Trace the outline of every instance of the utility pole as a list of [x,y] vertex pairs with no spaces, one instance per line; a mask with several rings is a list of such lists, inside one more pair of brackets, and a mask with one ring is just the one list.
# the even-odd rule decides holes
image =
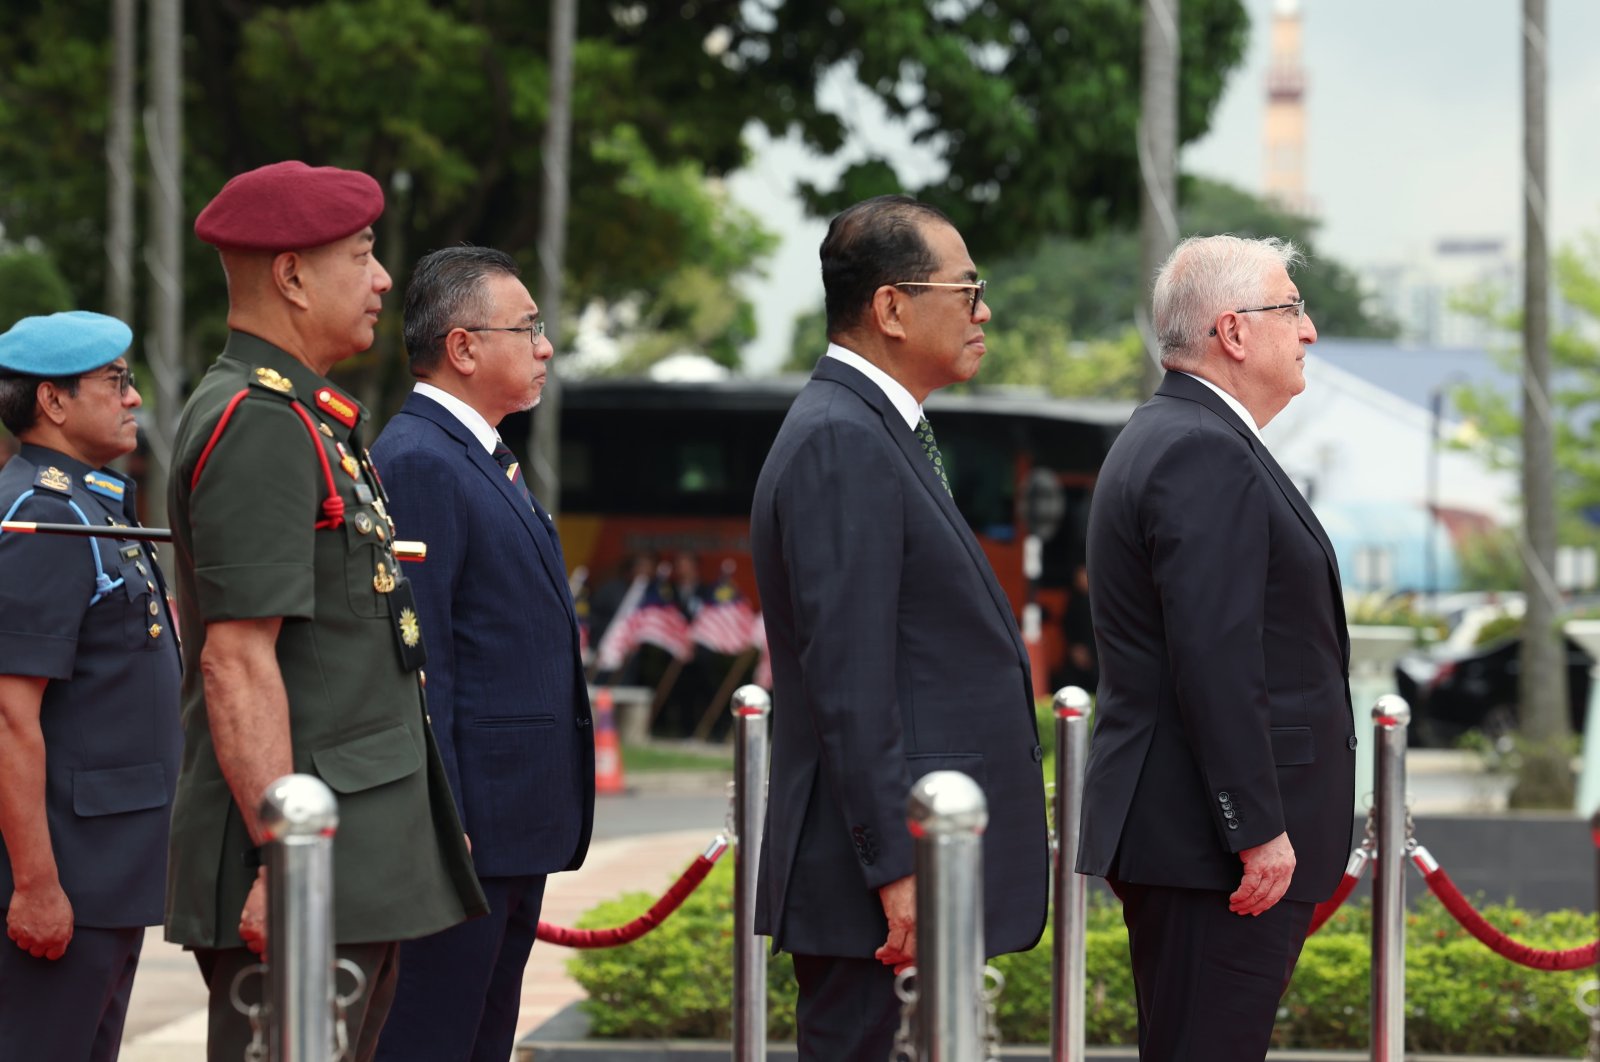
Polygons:
[[135,117],[135,72],[137,60],[137,0],[112,0],[113,63],[107,136],[108,212],[107,235],[106,312],[129,324],[133,319],[134,291],[133,268],[134,216],[133,137]]
[[153,416],[146,431],[153,459],[148,500],[150,520],[165,523],[165,488],[182,401],[183,269],[182,240],[184,221],[181,181],[182,117],[181,112],[182,68],[181,64],[182,0],[149,0],[148,61],[150,100],[145,123],[151,170],[146,262],[150,276],[150,301],[144,355],[153,377]]
[[1568,688],[1564,637],[1557,623],[1560,597],[1553,575],[1557,542],[1554,458],[1554,412],[1550,396],[1546,168],[1547,0],[1523,0],[1524,207],[1523,384],[1523,586],[1526,603],[1520,657],[1520,723],[1529,744],[1511,799],[1513,806],[1572,806],[1574,785],[1569,766]]
[[[551,21],[549,106],[542,153],[543,195],[538,242],[539,269],[536,295],[546,327],[546,335],[559,352],[564,339],[560,326],[565,236],[568,201],[573,50],[576,33],[576,0],[551,0]],[[534,494],[553,516],[560,512],[560,408],[561,384],[553,359],[539,405],[532,418],[529,463]]]
[[1137,136],[1138,157],[1141,182],[1141,216],[1140,233],[1142,296],[1136,308],[1136,321],[1146,354],[1143,376],[1145,392],[1154,393],[1162,377],[1159,340],[1154,331],[1150,299],[1154,275],[1176,246],[1178,233],[1176,181],[1179,41],[1178,24],[1180,0],[1143,0],[1143,26],[1141,110]]

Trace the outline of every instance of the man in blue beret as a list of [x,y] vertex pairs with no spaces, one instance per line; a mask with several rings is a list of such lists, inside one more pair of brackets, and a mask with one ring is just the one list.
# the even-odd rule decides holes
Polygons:
[[[180,662],[164,585],[151,548],[108,531],[92,537],[0,533],[0,890],[9,942],[0,942],[0,1056],[107,1061],[118,1056],[127,1004],[146,926],[161,922],[169,812],[182,749],[178,710]],[[136,448],[139,396],[125,358],[132,334],[123,322],[95,313],[73,312],[24,319],[0,337],[0,422],[21,441],[20,453],[0,469],[0,515],[9,520],[105,527],[135,524],[134,483],[105,466]]]
[[[231,1002],[234,980],[267,947],[266,888],[259,848],[265,839],[257,813],[265,788],[290,772],[313,773],[335,791],[340,822],[333,845],[336,954],[362,968],[365,986],[342,1015],[353,1060],[369,1060],[394,996],[400,941],[440,931],[487,910],[424,707],[421,627],[408,582],[396,561],[384,490],[366,454],[370,418],[362,405],[327,378],[335,365],[370,348],[390,279],[375,253],[373,224],[383,209],[382,191],[370,175],[285,161],[231,179],[195,221],[196,235],[218,248],[228,285],[230,331],[225,348],[188,400],[174,444],[170,489],[179,609],[186,637],[184,703],[186,754],[173,814],[166,935],[193,950],[210,991],[209,1058],[238,1060],[253,1041],[248,1019]],[[263,979],[246,973],[240,995],[251,1002],[262,999]],[[341,975],[341,995],[355,987]]]

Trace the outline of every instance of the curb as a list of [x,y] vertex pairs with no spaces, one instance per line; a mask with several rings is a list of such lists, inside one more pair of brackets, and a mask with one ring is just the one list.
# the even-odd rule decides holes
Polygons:
[[[517,1042],[511,1062],[726,1062],[731,1056],[731,1043],[699,1040],[668,1040],[652,1041],[587,1039],[588,1021],[574,1002]],[[1275,1049],[1268,1053],[1267,1062],[1369,1062],[1370,1052],[1285,1049]],[[1553,1056],[1478,1056],[1406,1053],[1406,1062],[1554,1062]],[[1087,1048],[1082,1062],[1136,1062],[1139,1056],[1136,1046],[1091,1046]],[[1052,1058],[1048,1045],[1003,1045],[1000,1058],[1004,1062],[1026,1062]],[[774,1062],[793,1062],[797,1057],[794,1043],[768,1043],[766,1057]]]

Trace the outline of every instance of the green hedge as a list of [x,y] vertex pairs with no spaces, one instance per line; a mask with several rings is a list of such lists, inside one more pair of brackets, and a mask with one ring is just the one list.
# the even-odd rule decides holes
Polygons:
[[[1415,1052],[1583,1056],[1588,1021],[1574,1003],[1576,989],[1593,971],[1556,973],[1528,970],[1501,959],[1466,934],[1431,896],[1408,918],[1406,1047]],[[568,969],[590,996],[583,1006],[596,1038],[727,1040],[731,1034],[732,936],[732,858],[730,854],[664,926],[626,947],[579,952]],[[1273,1043],[1281,1047],[1364,1050],[1368,1044],[1370,910],[1364,905],[1346,905],[1306,946],[1280,1010]],[[1095,1044],[1134,1044],[1137,1019],[1120,907],[1108,901],[1091,903],[1086,948],[1088,1042]],[[1048,931],[1042,947],[995,960],[1007,983],[998,1005],[1003,1038],[1012,1044],[1049,1041],[1050,961]],[[1594,939],[1595,919],[1574,910],[1534,916],[1508,905],[1483,908],[1488,921],[1535,947],[1571,948]],[[793,1039],[795,983],[788,955],[771,956],[768,968],[769,1037],[776,1040]],[[639,892],[597,906],[579,921],[586,929],[622,924],[648,908],[657,895]]]

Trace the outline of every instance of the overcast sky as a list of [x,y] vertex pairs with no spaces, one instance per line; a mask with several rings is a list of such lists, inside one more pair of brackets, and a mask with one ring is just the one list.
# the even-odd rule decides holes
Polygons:
[[[1521,242],[1521,2],[1511,0],[1307,0],[1303,12],[1308,121],[1308,191],[1322,218],[1320,249],[1356,266],[1422,259],[1440,237],[1502,238],[1514,254]],[[1558,244],[1586,231],[1600,233],[1600,64],[1594,57],[1600,34],[1600,1],[1549,0],[1549,189],[1552,236]],[[756,165],[729,180],[733,195],[785,238],[766,279],[748,285],[759,314],[761,336],[745,352],[752,371],[768,371],[787,355],[792,317],[822,302],[816,254],[825,225],[804,218],[791,191],[799,173],[826,181],[838,166],[819,164],[791,144],[758,142]],[[1214,116],[1211,133],[1181,154],[1184,171],[1215,176],[1255,192],[1261,186],[1261,144],[1272,0],[1245,0],[1252,19],[1251,42]],[[851,116],[855,127],[882,131],[870,101],[833,85],[824,98]],[[928,165],[909,149],[901,153],[902,178],[913,177]]]

